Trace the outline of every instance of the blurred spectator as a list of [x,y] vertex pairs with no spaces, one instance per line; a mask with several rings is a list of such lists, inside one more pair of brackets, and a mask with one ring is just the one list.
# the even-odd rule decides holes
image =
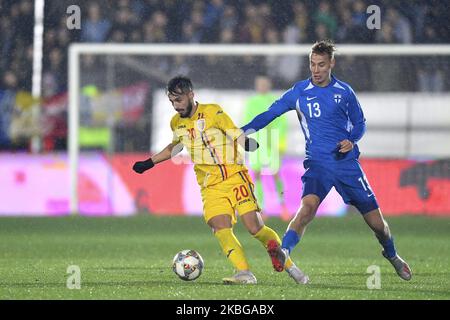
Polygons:
[[82,29],[81,36],[82,41],[89,42],[104,42],[107,38],[109,32],[112,26],[111,21],[107,18],[102,18],[99,4],[95,2],[89,4],[88,9],[88,18],[82,23],[83,25]]
[[[266,58],[267,74],[274,82],[279,87],[285,87],[289,86],[298,79],[298,77],[301,71],[302,61],[302,57],[295,55],[281,55],[277,56],[269,56]],[[294,29],[287,28],[283,34],[283,42],[286,44],[292,44],[296,43],[298,39],[298,35]],[[276,44],[280,43],[280,34],[276,29],[272,28],[267,30],[266,35],[268,43]]]
[[53,95],[59,94],[65,90],[65,86],[63,86],[67,77],[67,73],[63,71],[67,68],[62,64],[65,64],[63,54],[59,48],[55,47],[50,52],[48,59],[45,59],[43,74],[42,93],[43,97],[50,97]]
[[308,31],[309,25],[309,13],[306,7],[303,2],[297,2],[293,4],[294,18],[291,23],[287,26],[285,31],[287,35],[285,36],[289,38],[288,43],[299,43],[304,42],[307,38]]
[[17,76],[11,71],[6,71],[3,77],[0,92],[0,106],[2,111],[0,118],[0,149],[9,148],[24,150],[28,150],[30,138],[34,135],[38,133],[38,128],[33,120],[31,109],[32,105],[36,102],[32,98],[30,93],[19,90],[19,82]]
[[429,44],[438,43],[440,42],[440,38],[437,33],[433,27],[434,26],[426,26],[424,29],[424,35],[423,42]]
[[[1,32],[0,37],[0,70],[5,70],[9,64],[11,59],[10,53],[14,46],[14,32]],[[11,30],[11,19],[6,15],[0,17],[0,30]]]
[[367,6],[362,0],[355,0],[353,4],[352,23],[353,25],[358,26],[365,26],[367,18],[366,10]]
[[[352,12],[351,17],[351,30],[348,38],[343,41],[348,41],[354,43],[371,43],[373,40],[373,33],[367,28],[366,23],[368,17],[366,12],[368,4],[365,3],[361,0],[356,0],[351,7]],[[379,31],[375,33],[379,34]],[[348,17],[344,17],[345,19]]]
[[[424,25],[432,28],[439,36],[438,43],[450,43],[450,30],[449,26],[450,14],[449,5],[448,1],[429,1],[427,8],[427,12],[425,16],[425,20]],[[427,33],[422,40],[424,42],[431,42],[426,39]]]
[[15,99],[17,88],[18,81],[14,73],[10,71],[4,72],[3,78],[1,82],[0,93],[0,150],[10,148],[11,144],[10,131],[10,127],[14,105],[15,105]]
[[224,10],[220,23],[221,30],[235,30],[235,29],[238,25],[238,17],[236,13],[236,9],[232,6],[230,5],[226,5],[224,9]]
[[208,42],[215,42],[217,39],[220,32],[220,21],[222,17],[224,10],[224,0],[211,0],[206,6],[205,10],[203,14],[203,24],[204,28],[209,31],[205,35],[204,41]]
[[393,27],[391,23],[390,22],[386,22],[381,25],[381,32],[378,32],[376,36],[376,42],[379,43],[388,44],[392,44],[396,42],[396,40]]
[[[443,66],[447,65],[443,60],[438,57],[430,57],[425,60],[417,60],[417,73],[418,91],[423,92],[443,92],[445,83],[445,76],[443,70]],[[424,39],[427,39],[423,42],[435,43],[439,42],[439,38],[436,32],[431,25],[424,28]],[[447,63],[448,65],[448,58]]]
[[421,92],[444,92],[444,84],[445,78],[444,74],[440,68],[442,64],[438,61],[440,60],[431,58],[425,63],[419,65],[417,74],[418,80],[418,90]]
[[[402,58],[396,57],[384,57],[378,57],[373,59],[372,67],[371,71],[372,77],[373,89],[376,91],[394,91],[396,87],[396,84],[401,77],[401,70],[400,59]],[[395,43],[396,39],[394,34],[393,27],[389,22],[383,22],[381,28],[381,32],[377,34],[376,42],[380,43],[387,44]]]
[[393,32],[397,41],[401,43],[412,43],[412,33],[411,26],[407,19],[402,15],[394,8],[389,8],[386,12],[386,21],[391,24],[393,28]]
[[224,44],[231,44],[235,41],[234,34],[232,30],[233,29],[227,28],[225,29],[223,29],[220,36],[220,42]]
[[240,42],[245,43],[262,43],[264,34],[264,26],[265,24],[261,17],[258,13],[258,9],[255,5],[249,4],[245,7],[245,23],[241,28],[239,38]]
[[[113,35],[109,37],[118,39],[112,42],[121,42],[130,41],[128,36],[132,34],[131,33],[137,26],[136,22],[137,18],[133,14],[131,10],[123,4],[122,5],[115,14],[115,15],[110,32]],[[124,40],[117,40],[122,38]]]
[[16,20],[15,18],[16,25],[14,29],[16,30],[16,36],[20,37],[25,43],[29,43],[33,40],[34,18],[34,10],[33,12],[34,1],[26,0],[19,1],[14,5],[18,5],[18,15]]
[[183,28],[183,32],[181,40],[186,43],[200,43],[203,39],[203,35],[204,33],[202,15],[200,9],[196,9],[198,10],[193,10],[191,14],[190,21],[186,21]]
[[[331,12],[330,7],[330,3],[327,1],[321,1],[317,10],[314,15],[314,20],[317,26],[320,25],[324,26],[326,30],[327,37],[330,38],[334,38],[337,30],[337,20],[335,16]],[[321,33],[326,33],[323,31],[321,31]]]
[[[44,27],[44,45],[42,83],[42,96],[49,99],[67,92],[67,64],[68,46],[73,42],[154,43],[201,43],[286,44],[307,43],[326,38],[333,38],[338,43],[376,43],[380,44],[417,43],[450,43],[450,14],[447,1],[426,0],[393,2],[386,0],[314,0],[268,1],[254,0],[245,2],[238,0],[119,0],[115,1],[99,0],[80,2],[82,17],[81,30],[68,30],[66,24],[66,8],[73,4],[72,0],[46,1]],[[82,55],[81,60],[81,86],[96,84],[103,90],[107,83],[111,86],[125,85],[134,79],[153,77],[153,81],[164,83],[167,76],[180,73],[198,76],[198,85],[251,88],[255,74],[265,72],[273,77],[275,89],[284,89],[297,79],[306,75],[301,65],[307,61],[307,56],[254,57],[250,56],[205,57],[188,57],[184,56],[119,59],[114,60],[112,72],[116,78],[111,82],[106,81],[106,60],[99,56]],[[0,36],[0,70],[1,74],[0,103],[0,146],[7,144],[6,133],[10,132],[11,114],[26,114],[28,108],[17,107],[16,94],[21,91],[31,92],[32,78],[34,11],[34,0],[0,0],[0,28],[4,31]],[[381,57],[370,61],[364,57],[342,56],[336,70],[337,74],[344,72],[358,90],[375,90],[386,91],[415,89],[419,91],[440,92],[448,90],[450,66],[447,58],[416,58]],[[370,4],[380,5],[382,12],[381,30],[369,30],[366,25],[368,15],[366,11]],[[260,70],[262,64],[267,70]],[[123,76],[124,69],[128,75]]]
[[167,40],[166,28],[167,26],[167,15],[160,11],[156,11],[152,16],[152,21],[155,27],[154,31],[155,33],[155,40],[158,42],[166,42]]
[[346,41],[351,42],[353,30],[353,25],[351,17],[351,11],[348,9],[343,9],[340,13],[340,19],[339,26],[336,33],[336,41],[339,42],[344,42]]

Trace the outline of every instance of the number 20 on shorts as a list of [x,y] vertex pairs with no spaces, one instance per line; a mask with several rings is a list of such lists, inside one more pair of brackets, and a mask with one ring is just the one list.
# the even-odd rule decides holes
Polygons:
[[249,194],[248,190],[245,185],[241,185],[241,186],[233,188],[233,191],[235,195],[236,199],[236,201],[240,201],[243,198],[247,198]]

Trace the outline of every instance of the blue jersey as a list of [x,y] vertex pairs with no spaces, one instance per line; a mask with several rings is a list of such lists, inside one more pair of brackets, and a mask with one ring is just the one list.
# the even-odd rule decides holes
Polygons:
[[[332,76],[331,81],[325,88],[314,85],[310,79],[297,82],[292,88],[287,91],[264,112],[257,116],[241,129],[245,131],[250,130],[257,131],[266,126],[272,121],[286,112],[295,109],[306,141],[305,160],[318,161],[328,163],[333,163],[359,158],[359,151],[356,143],[363,135],[366,129],[364,114],[353,90],[349,85]],[[346,138],[354,143],[354,148],[345,155],[338,152],[339,148],[338,143]]]

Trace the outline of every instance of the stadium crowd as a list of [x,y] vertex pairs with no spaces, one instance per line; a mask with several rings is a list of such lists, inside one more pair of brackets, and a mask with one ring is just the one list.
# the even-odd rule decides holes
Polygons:
[[[331,38],[338,43],[377,44],[391,44],[450,43],[450,32],[448,26],[450,12],[447,1],[336,0],[265,1],[217,0],[124,0],[112,1],[104,0],[80,1],[81,17],[81,29],[71,30],[67,29],[67,7],[78,1],[68,0],[46,1],[44,27],[44,53],[42,85],[42,99],[48,98],[67,91],[67,67],[68,47],[71,42],[126,43],[233,43],[258,44],[290,44],[299,43],[310,44],[316,40]],[[0,105],[2,109],[0,121],[0,149],[5,139],[5,129],[10,122],[18,92],[30,92],[32,83],[33,32],[34,24],[34,0],[0,0],[0,25],[3,31],[0,37]],[[301,75],[302,60],[268,61],[266,70],[253,70],[253,62],[250,57],[235,65],[241,70],[247,68],[248,79],[240,79],[238,84],[231,76],[227,85],[251,88],[256,73],[266,73],[274,79],[275,86],[283,90]],[[203,84],[194,76],[204,70],[214,70],[223,77],[233,72],[231,60],[216,61],[207,57],[203,63],[187,61],[182,57],[174,57],[169,63],[155,63],[155,69],[168,77],[180,72],[189,74],[196,83]],[[442,70],[439,59],[432,59],[426,64],[417,64],[408,79],[413,79],[414,84],[407,83],[407,88],[419,91],[445,91],[449,85],[445,75],[449,67],[448,62]],[[372,70],[373,76],[383,75],[388,71],[386,78],[392,80],[379,87],[369,84],[370,75],[366,75],[356,83],[356,90],[388,91],[393,88],[392,78],[402,73],[401,64],[395,61],[396,67],[382,60],[385,69]],[[380,5],[382,18],[381,30],[370,30],[366,27],[367,7],[373,4]],[[95,67],[100,65],[93,57],[85,56],[82,62],[87,67],[92,67],[92,74],[96,73]],[[22,94],[22,107],[29,107],[31,98]],[[341,67],[361,69],[361,65],[343,62]],[[220,87],[223,80],[215,84],[212,79],[206,79],[207,84]],[[397,90],[405,89],[400,86]]]
[[[44,95],[48,96],[65,90],[67,82],[67,47],[72,42],[163,43],[311,43],[317,39],[330,38],[340,43],[449,43],[449,9],[446,1],[374,1],[360,0],[280,1],[200,0],[168,1],[151,0],[85,1],[80,4],[82,19],[82,30],[68,30],[66,8],[75,1],[47,1],[45,10],[44,69]],[[2,88],[19,88],[30,91],[31,84],[34,13],[32,0],[0,0],[1,15],[0,22],[2,30],[0,45],[0,71],[2,75]],[[373,32],[366,27],[366,8],[372,4],[378,4],[382,9],[383,22],[381,32]]]

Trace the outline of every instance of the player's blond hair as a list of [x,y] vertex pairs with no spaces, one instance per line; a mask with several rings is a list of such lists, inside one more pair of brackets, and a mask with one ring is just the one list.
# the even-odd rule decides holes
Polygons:
[[311,49],[311,53],[322,55],[326,54],[329,56],[330,60],[334,58],[334,53],[336,49],[334,42],[331,40],[327,39],[327,40],[316,41],[313,45]]

